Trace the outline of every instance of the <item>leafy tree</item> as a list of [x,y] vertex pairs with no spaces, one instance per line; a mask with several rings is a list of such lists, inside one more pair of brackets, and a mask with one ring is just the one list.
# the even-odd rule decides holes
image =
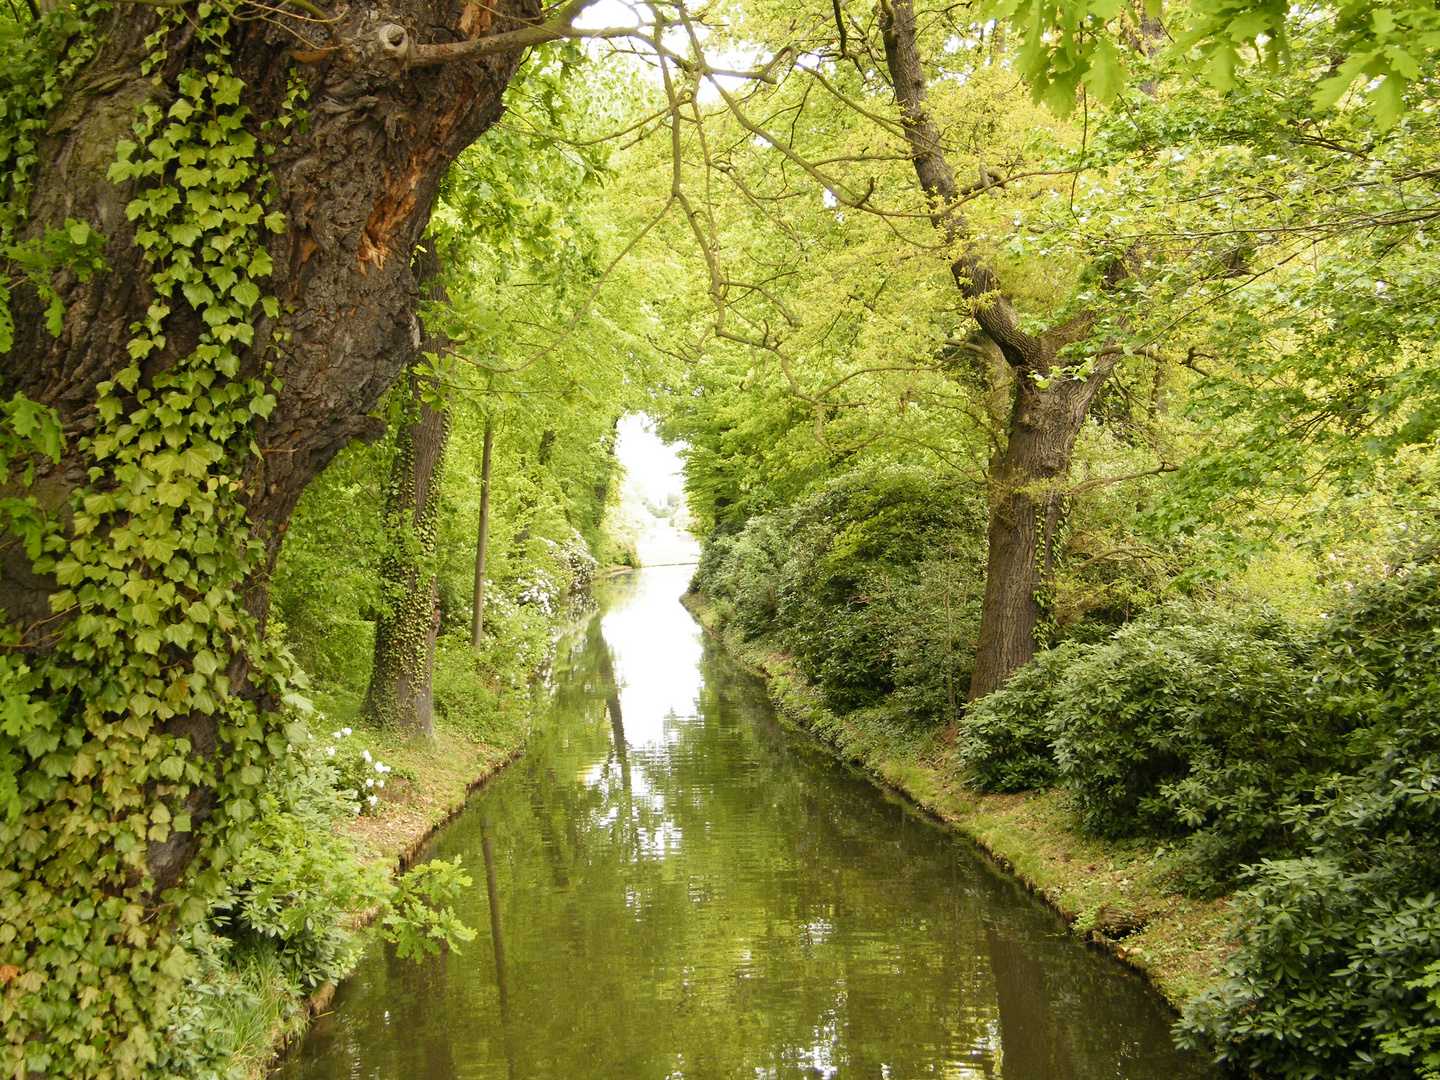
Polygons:
[[369,414],[403,366],[418,299],[409,260],[449,161],[494,122],[524,45],[555,36],[529,1],[439,10],[416,3],[321,12],[309,4],[284,9],[205,4],[169,8],[62,4],[10,27],[4,41],[1,240],[29,273],[7,287],[13,339],[0,361],[6,391],[50,409],[65,438],[55,463],[37,458],[30,506],[48,511],[42,534],[6,546],[3,601],[9,657],[4,695],[18,717],[0,736],[9,799],[0,832],[0,957],[7,1070],[128,1077],[162,1069],[177,1050],[161,1036],[192,959],[186,944],[217,902],[275,798],[275,778],[303,729],[283,722],[282,708],[303,708],[301,676],[264,638],[267,572],[303,488],[353,438],[379,433]]

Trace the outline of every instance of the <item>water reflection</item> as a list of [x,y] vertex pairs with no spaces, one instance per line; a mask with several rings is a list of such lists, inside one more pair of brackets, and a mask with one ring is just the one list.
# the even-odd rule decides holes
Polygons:
[[282,1078],[597,1080],[984,1077],[993,1080],[1185,1080],[1215,1075],[1201,1062],[1172,1048],[1166,1015],[1139,980],[1068,939],[1052,918],[977,855],[776,723],[760,683],[706,646],[676,598],[689,570],[656,568],[615,586],[596,616],[561,643],[553,705],[536,727],[529,750],[434,845],[441,858],[463,854],[476,880],[461,913],[482,932],[464,950],[417,967],[374,952],[336,997],[335,1011],[284,1064]]

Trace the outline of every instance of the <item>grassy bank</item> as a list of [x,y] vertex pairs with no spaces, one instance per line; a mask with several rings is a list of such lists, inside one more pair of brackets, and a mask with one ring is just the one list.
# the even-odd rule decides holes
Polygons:
[[1106,842],[1080,834],[1061,790],[1040,794],[980,795],[959,786],[945,731],[898,737],[893,730],[867,726],[862,713],[840,716],[824,706],[817,689],[805,681],[789,657],[762,638],[747,642],[726,626],[714,604],[693,592],[682,600],[706,631],[721,641],[729,653],[765,677],[771,697],[786,719],[823,740],[843,758],[864,768],[880,782],[902,794],[992,855],[1065,918],[1074,933],[1143,970],[1160,993],[1175,1006],[1212,984],[1229,948],[1230,905],[1227,899],[1204,902],[1185,897],[1171,886],[1175,869],[1171,854],[1143,843]]

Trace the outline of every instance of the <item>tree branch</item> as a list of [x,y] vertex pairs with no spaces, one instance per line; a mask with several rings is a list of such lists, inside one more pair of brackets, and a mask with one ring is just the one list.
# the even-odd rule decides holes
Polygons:
[[574,26],[575,20],[597,0],[569,0],[547,22],[500,34],[458,42],[439,44],[413,45],[405,62],[411,68],[430,66],[463,59],[471,59],[503,52],[510,52],[563,39],[590,38],[619,38],[639,36],[639,26],[580,30]]

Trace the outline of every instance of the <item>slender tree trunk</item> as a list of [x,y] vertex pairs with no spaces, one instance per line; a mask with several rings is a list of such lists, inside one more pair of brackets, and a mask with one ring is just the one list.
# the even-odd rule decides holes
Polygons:
[[1054,373],[1060,348],[1086,337],[1092,321],[1084,316],[1036,336],[1021,329],[1019,318],[992,269],[970,245],[968,225],[960,210],[961,191],[939,145],[939,131],[928,112],[925,76],[917,44],[913,0],[888,0],[882,3],[880,24],[887,62],[918,180],[931,202],[931,222],[959,254],[951,269],[958,287],[973,303],[972,315],[1016,375],[1007,441],[991,463],[986,591],[982,607],[975,666],[968,697],[973,700],[1000,688],[1012,672],[1034,655],[1041,612],[1037,594],[1053,570],[1053,544],[1060,522],[1063,482],[1068,473],[1074,445],[1094,396],[1114,367],[1115,357],[1096,357],[1091,376],[1082,380]]
[[472,634],[472,645],[476,650],[481,649],[485,598],[485,581],[490,509],[492,452],[493,448],[493,420],[487,416],[484,431],[482,455],[481,488],[473,601]]
[[388,549],[381,570],[386,606],[377,620],[373,667],[365,704],[366,714],[389,726],[430,736],[433,730],[432,676],[434,648],[440,620],[439,592],[432,565],[436,549],[437,504],[450,423],[449,410],[437,410],[418,400],[424,383],[412,371],[407,394],[419,416],[399,434],[387,492],[385,530]]
[[[365,704],[366,714],[386,725],[429,736],[433,731],[433,656],[440,620],[439,590],[433,567],[436,552],[438,505],[451,422],[449,408],[435,408],[423,398],[436,392],[434,381],[421,376],[413,363],[404,388],[407,415],[414,418],[398,433],[386,498],[384,530],[388,549],[380,570],[386,606],[377,619],[373,666]],[[429,250],[416,259],[422,281],[433,281],[439,270],[439,259]],[[417,343],[416,364],[422,352],[436,352],[446,343],[432,338]]]

